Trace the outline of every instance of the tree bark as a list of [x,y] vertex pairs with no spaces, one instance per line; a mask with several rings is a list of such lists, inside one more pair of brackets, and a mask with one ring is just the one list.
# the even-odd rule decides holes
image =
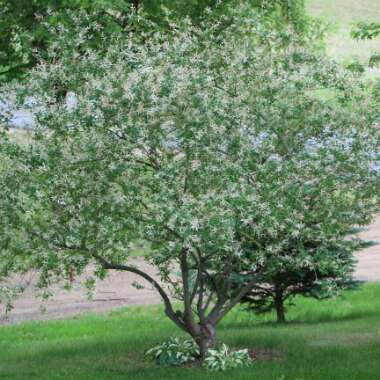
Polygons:
[[275,307],[277,318],[277,322],[280,323],[285,323],[286,321],[284,305],[283,289],[276,288],[275,295]]
[[204,360],[207,356],[209,349],[214,348],[216,344],[216,333],[215,326],[214,326],[210,324],[207,324],[200,327],[200,334],[194,338],[199,348],[200,354],[200,359],[203,363]]

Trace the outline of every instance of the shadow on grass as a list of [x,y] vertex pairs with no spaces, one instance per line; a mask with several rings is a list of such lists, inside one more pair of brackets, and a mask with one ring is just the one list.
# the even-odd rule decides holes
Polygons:
[[231,319],[226,321],[222,324],[223,328],[236,328],[259,327],[281,327],[293,325],[310,325],[345,322],[354,321],[362,319],[370,318],[370,319],[375,317],[380,318],[380,310],[355,310],[343,315],[332,315],[328,312],[322,313],[319,315],[302,315],[294,317],[290,317],[286,322],[278,322],[274,320],[260,320],[256,316],[248,319],[238,320]]
[[[162,310],[155,307],[138,310],[134,309],[118,312],[105,318],[94,316],[71,321],[32,325],[26,325],[9,329],[3,338],[5,351],[0,354],[0,362],[9,362],[0,369],[0,378],[7,376],[11,379],[19,380],[32,379],[45,380],[66,379],[71,380],[136,379],[140,380],[161,379],[194,379],[195,370],[188,371],[181,368],[161,368],[144,358],[144,351],[171,335],[184,336],[176,327],[161,316],[153,315],[152,310]],[[371,285],[363,288],[360,293],[347,293],[347,298],[319,303],[309,300],[297,300],[296,306],[289,311],[289,323],[279,324],[270,319],[273,315],[258,317],[240,308],[232,313],[218,328],[218,339],[234,348],[248,348],[261,358],[258,362],[258,368],[271,374],[264,379],[274,379],[272,371],[283,371],[293,364],[299,366],[316,358],[318,353],[321,364],[339,354],[345,359],[353,352],[351,348],[359,343],[364,347],[368,346],[373,353],[374,344],[378,344],[375,335],[378,331],[380,308],[380,285]],[[196,378],[211,380],[210,374],[197,371]],[[33,375],[41,371],[46,371],[48,377],[39,379]],[[241,379],[249,379],[251,375],[247,372]],[[218,379],[229,379],[223,375],[218,375]],[[337,365],[333,362],[332,369]],[[298,373],[298,366],[294,371]]]

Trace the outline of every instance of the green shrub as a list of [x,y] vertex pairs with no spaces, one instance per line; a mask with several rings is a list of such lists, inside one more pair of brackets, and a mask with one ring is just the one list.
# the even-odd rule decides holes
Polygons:
[[234,351],[231,350],[224,344],[218,349],[209,350],[208,355],[204,362],[204,367],[210,370],[215,371],[225,371],[225,370],[248,366],[252,364],[252,360],[250,357],[247,349],[245,349]]
[[153,347],[146,352],[146,356],[154,360],[158,364],[162,366],[177,366],[191,362],[194,362],[199,355],[199,351],[197,346],[193,340],[185,340],[181,341],[178,337],[172,337],[167,340]]

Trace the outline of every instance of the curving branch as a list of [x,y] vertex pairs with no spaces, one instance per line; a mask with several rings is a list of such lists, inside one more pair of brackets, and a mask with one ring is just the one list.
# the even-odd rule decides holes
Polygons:
[[99,262],[104,269],[119,270],[128,272],[133,273],[141,277],[147,281],[157,290],[161,297],[164,303],[165,307],[165,312],[168,317],[179,327],[183,330],[187,332],[185,325],[178,313],[175,312],[173,308],[170,300],[168,295],[157,281],[148,274],[139,269],[132,266],[119,264],[115,264],[108,261],[104,258],[95,253],[91,253],[91,256],[98,262]]

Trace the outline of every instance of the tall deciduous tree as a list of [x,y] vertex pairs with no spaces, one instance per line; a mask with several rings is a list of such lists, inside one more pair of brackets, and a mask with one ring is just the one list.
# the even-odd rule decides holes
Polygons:
[[[35,130],[29,146],[13,148],[12,142],[1,141],[0,147],[6,156],[11,152],[16,165],[9,167],[18,186],[11,208],[18,216],[16,228],[24,238],[25,248],[12,255],[40,273],[39,287],[48,287],[54,280],[69,279],[73,267],[79,274],[90,264],[96,264],[96,275],[102,278],[109,269],[136,274],[155,288],[163,300],[166,315],[180,328],[192,336],[199,346],[202,358],[215,343],[217,325],[258,283],[268,256],[280,263],[290,258],[282,253],[298,239],[300,249],[311,237],[322,244],[337,241],[350,224],[368,224],[378,202],[379,176],[374,165],[379,146],[379,130],[368,99],[361,95],[352,78],[327,61],[291,44],[284,49],[281,37],[270,30],[250,7],[242,6],[230,11],[234,18],[222,33],[216,34],[212,28],[195,28],[187,22],[179,24],[170,39],[157,33],[144,43],[131,31],[126,39],[115,39],[102,56],[87,43],[85,30],[74,39],[58,26],[57,44],[49,50],[49,65],[42,61],[32,74],[28,86],[4,86],[3,97],[11,98],[15,91],[22,98],[34,94]],[[146,258],[159,272],[160,282],[130,262],[130,244],[137,240],[150,242],[151,252]],[[337,100],[327,101],[317,96],[315,90],[334,86]],[[75,104],[68,106],[60,90],[63,85],[76,98]],[[19,269],[10,262],[3,273],[10,273]],[[72,49],[66,53],[67,37]],[[307,256],[298,258],[307,263]]]

